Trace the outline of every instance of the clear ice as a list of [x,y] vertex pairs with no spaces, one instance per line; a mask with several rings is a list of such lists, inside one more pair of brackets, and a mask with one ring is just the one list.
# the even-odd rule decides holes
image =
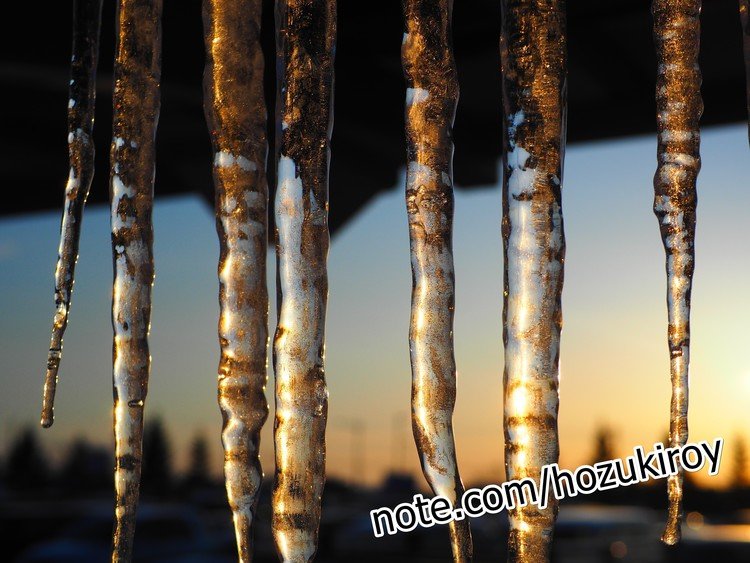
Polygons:
[[64,333],[68,322],[84,207],[90,190],[94,174],[94,162],[95,150],[92,136],[93,132],[96,91],[96,79],[101,21],[102,0],[73,0],[73,36],[68,111],[68,129],[69,175],[65,191],[65,200],[61,223],[61,230],[57,266],[55,273],[55,311],[44,386],[41,425],[47,429],[54,422],[54,401],[61,358]]
[[113,541],[112,562],[131,561],[142,461],[143,417],[150,370],[150,357],[148,343],[151,309],[151,291],[154,278],[152,213],[155,166],[155,137],[160,105],[161,41],[162,0],[118,0],[118,32],[115,63],[115,85],[113,97],[113,139],[111,147],[110,180],[112,243],[114,267],[112,318],[114,333],[113,359],[116,519]]
[[207,64],[204,78],[205,112],[214,152],[213,172],[216,191],[216,224],[220,242],[219,281],[220,318],[218,331],[221,350],[218,378],[218,398],[223,420],[224,471],[228,501],[232,512],[239,559],[243,563],[253,561],[253,524],[263,474],[259,457],[260,431],[269,413],[265,396],[268,335],[268,294],[266,283],[268,196],[265,165],[267,156],[266,115],[263,86],[264,59],[260,41],[262,0],[204,0],[205,43]]
[[739,7],[743,37],[743,46],[746,75],[748,116],[749,122],[748,133],[750,142],[750,0],[739,0]]
[[[565,247],[561,203],[561,195],[565,140],[566,92],[566,50],[565,1],[502,0],[501,54],[505,133],[502,230],[505,256],[503,330],[505,351],[504,388],[505,463],[507,480],[531,478],[538,482],[543,465],[557,462],[559,454],[557,419],[559,403],[559,349],[562,320],[561,301]],[[541,563],[549,560],[557,507],[554,497],[550,497],[544,510],[533,504],[509,510],[510,523],[508,561],[520,563]]]
[[328,288],[327,259],[329,244],[328,217],[328,170],[332,124],[333,84],[336,29],[336,0],[280,0],[276,3],[278,88],[277,115],[277,185],[275,207],[277,238],[277,294],[279,313],[273,348],[276,411],[274,427],[276,470],[272,502],[273,508],[272,529],[279,556],[285,562],[300,563],[312,560],[316,552],[321,511],[321,497],[325,480],[325,435],[328,395],[324,372],[324,335]]
[[[464,488],[459,474],[452,425],[453,410],[456,398],[456,369],[453,345],[453,323],[455,299],[454,270],[452,249],[453,187],[452,163],[453,153],[452,130],[459,92],[451,35],[452,0],[405,0],[404,7],[406,25],[402,48],[402,59],[407,88],[406,103],[407,170],[406,197],[410,238],[412,273],[412,299],[409,338],[412,372],[412,425],[424,475],[435,494],[446,497],[455,505],[459,505]],[[471,561],[473,548],[469,520],[453,520],[449,527],[454,561]]]
[[[672,389],[669,440],[672,447],[686,444],[688,434],[688,405],[690,330],[689,320],[694,258],[694,243],[697,199],[696,182],[701,165],[699,121],[704,107],[700,93],[701,76],[698,60],[700,37],[701,0],[654,0],[652,8],[658,69],[656,89],[658,145],[658,165],[654,179],[655,200],[653,208],[658,220],[666,257],[668,319],[668,343],[670,355],[670,373]],[[679,473],[668,478],[669,507],[666,528],[662,536],[663,542],[672,546],[680,540],[680,522],[682,514],[683,470],[679,467]]]

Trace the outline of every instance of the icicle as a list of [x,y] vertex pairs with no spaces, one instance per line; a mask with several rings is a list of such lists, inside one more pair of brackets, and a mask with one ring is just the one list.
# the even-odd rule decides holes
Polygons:
[[206,116],[214,151],[214,181],[216,188],[217,229],[220,241],[219,290],[220,307],[219,336],[221,347],[218,388],[223,422],[224,470],[228,500],[232,511],[240,562],[252,561],[252,529],[259,491],[263,475],[259,455],[260,431],[268,415],[268,405],[265,397],[268,333],[268,295],[266,283],[267,225],[268,195],[265,172],[267,150],[266,131],[266,113],[263,91],[264,60],[260,42],[262,0],[204,0],[205,41],[207,58],[204,80]]
[[114,276],[112,315],[114,334],[113,357],[116,519],[113,541],[113,561],[131,561],[136,510],[139,493],[142,453],[143,415],[150,369],[150,358],[147,338],[150,326],[151,292],[154,277],[152,211],[155,164],[155,136],[160,104],[159,82],[160,78],[162,0],[118,0],[118,37],[116,49],[113,130],[111,153],[111,217]]
[[278,0],[276,6],[277,23],[278,87],[278,179],[275,205],[277,240],[279,319],[274,341],[274,358],[276,401],[275,433],[276,479],[273,495],[273,534],[282,561],[298,563],[312,560],[316,550],[325,472],[325,433],[328,394],[324,374],[324,330],[327,298],[328,208],[328,169],[332,120],[333,69],[336,28],[336,0]]
[[[458,470],[452,425],[452,418],[456,395],[456,370],[453,348],[454,274],[452,250],[452,227],[453,205],[452,159],[453,155],[452,128],[459,92],[451,41],[452,0],[405,0],[404,5],[406,28],[402,50],[402,58],[407,88],[406,126],[408,167],[407,172],[406,199],[409,223],[413,285],[410,336],[412,375],[412,426],[424,474],[434,493],[446,497],[458,505],[464,489]],[[472,541],[468,519],[450,523],[450,532],[454,561],[470,561],[472,557]]]
[[[542,466],[558,461],[559,451],[557,428],[562,285],[565,248],[561,204],[561,191],[565,135],[566,77],[565,1],[503,0],[501,46],[504,107],[506,121],[502,226],[505,259],[503,312],[505,356],[504,389],[504,417],[507,479],[532,478],[538,482]],[[554,498],[549,498],[546,508],[540,509],[534,504],[510,510],[509,561],[531,563],[548,562],[557,508]]]
[[68,110],[68,143],[70,170],[65,192],[65,201],[61,224],[61,232],[57,266],[55,274],[55,296],[56,312],[54,317],[44,386],[41,425],[47,429],[54,422],[54,402],[64,333],[67,326],[74,280],[74,272],[78,254],[83,211],[94,175],[94,146],[92,138],[94,119],[96,88],[96,71],[98,58],[101,21],[102,0],[73,0],[73,38]]
[[[672,390],[670,421],[670,446],[685,445],[688,435],[689,325],[690,301],[694,263],[694,240],[697,202],[696,181],[700,166],[700,144],[699,121],[703,108],[700,92],[701,76],[698,62],[701,0],[654,0],[652,6],[658,67],[656,91],[658,143],[658,166],[654,179],[655,198],[654,207],[666,253],[668,320],[668,336]],[[672,545],[679,541],[682,506],[683,473],[681,467],[679,473],[668,478],[669,509],[667,525],[662,537],[664,543]]]
[[739,5],[743,34],[744,58],[745,62],[747,90],[748,122],[749,126],[748,131],[749,139],[750,141],[750,0],[739,0]]

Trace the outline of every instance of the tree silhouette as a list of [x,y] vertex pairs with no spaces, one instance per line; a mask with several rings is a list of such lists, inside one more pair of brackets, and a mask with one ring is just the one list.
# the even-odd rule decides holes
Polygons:
[[30,428],[25,428],[17,437],[10,449],[5,474],[7,484],[10,489],[19,490],[27,490],[38,489],[46,485],[49,481],[49,465],[44,452],[37,440],[35,432]]
[[208,485],[211,481],[209,466],[209,457],[208,444],[204,436],[196,436],[191,445],[190,458],[190,463],[185,480],[185,485],[189,487],[198,487]]
[[209,457],[208,452],[208,444],[205,438],[200,436],[194,440],[191,451],[191,474],[194,476],[204,478],[208,478],[209,474],[208,461]]
[[143,444],[142,487],[143,491],[158,496],[163,496],[170,492],[172,484],[171,449],[168,438],[160,417],[145,425]]
[[62,465],[58,479],[61,488],[66,491],[91,491],[107,489],[111,486],[113,464],[111,454],[105,449],[94,446],[87,442],[85,438],[77,438],[70,447],[67,456]]

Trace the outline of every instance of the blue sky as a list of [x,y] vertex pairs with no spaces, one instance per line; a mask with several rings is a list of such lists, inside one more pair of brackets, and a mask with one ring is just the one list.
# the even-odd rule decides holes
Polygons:
[[[639,444],[650,445],[664,436],[668,422],[669,388],[663,251],[652,207],[655,138],[640,138],[568,147],[563,197],[567,250],[563,312],[561,412],[562,465],[571,466],[587,461],[597,424],[613,428],[621,455]],[[376,481],[391,467],[419,471],[408,421],[410,382],[407,335],[409,315],[410,278],[406,216],[400,184],[376,199],[338,234],[331,247],[327,350],[329,395],[329,473],[351,476],[351,421],[365,422],[366,480]],[[699,191],[697,253],[692,324],[691,440],[726,437],[725,461],[730,458],[734,437],[750,427],[750,366],[747,361],[750,310],[749,191],[750,164],[746,126],[741,124],[704,130]],[[216,271],[218,248],[211,211],[199,198],[158,199],[154,212],[156,271],[151,346],[153,365],[146,417],[162,416],[179,454],[198,432],[210,439],[217,468],[220,462],[220,417],[216,401],[218,290]],[[500,186],[456,193],[455,244],[457,290],[455,339],[459,379],[456,430],[460,461],[466,480],[499,480],[502,475],[502,343],[501,339],[502,265]],[[41,392],[53,307],[53,279],[60,215],[56,212],[0,220],[0,312],[0,452],[18,427],[38,423]],[[72,436],[83,435],[104,445],[111,442],[111,343],[110,304],[112,271],[107,207],[93,206],[86,210],[70,325],[66,334],[53,429],[39,433],[51,452],[59,454]],[[262,455],[267,474],[272,464],[271,419],[263,434]],[[725,464],[717,483],[727,478],[729,465]],[[273,288],[273,268],[269,273],[269,288]]]

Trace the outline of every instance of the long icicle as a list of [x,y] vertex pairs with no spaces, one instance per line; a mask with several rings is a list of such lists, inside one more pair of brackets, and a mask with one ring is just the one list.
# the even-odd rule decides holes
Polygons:
[[[402,58],[407,87],[406,102],[407,172],[406,197],[409,225],[412,269],[412,303],[409,341],[412,371],[412,425],[424,475],[435,494],[448,498],[455,506],[459,505],[464,488],[459,474],[452,425],[452,418],[456,395],[456,369],[453,346],[453,324],[455,297],[452,245],[453,193],[452,159],[453,155],[452,128],[459,92],[451,35],[452,0],[404,0],[406,28],[402,50]],[[450,534],[454,561],[471,561],[473,551],[469,520],[451,521]]]
[[325,478],[325,433],[328,395],[324,373],[324,334],[328,287],[326,263],[329,245],[328,217],[328,171],[332,122],[333,67],[336,32],[336,0],[276,0],[278,73],[277,134],[278,177],[275,207],[277,236],[278,324],[274,340],[275,397],[276,403],[275,428],[276,479],[273,494],[273,535],[282,561],[297,563],[311,561],[316,551],[321,510],[321,499]]
[[[686,444],[688,434],[689,343],[690,337],[689,317],[694,259],[694,244],[697,196],[696,182],[700,167],[700,141],[699,122],[703,107],[700,91],[701,77],[698,61],[700,34],[700,0],[654,0],[652,6],[658,73],[656,88],[658,147],[658,165],[654,180],[654,211],[658,219],[666,258],[668,319],[668,338],[672,392],[670,414],[670,447]],[[667,524],[661,540],[672,546],[679,541],[682,509],[683,470],[680,466],[678,473],[668,478],[669,507]]]
[[750,142],[750,0],[739,0],[739,7],[743,37],[743,46],[746,76],[747,105],[748,111],[748,136]]
[[264,59],[260,41],[262,0],[204,0],[203,13],[205,30],[206,68],[204,77],[205,111],[214,151],[214,181],[216,189],[217,230],[220,242],[219,281],[221,359],[219,364],[218,397],[223,419],[224,471],[228,501],[232,510],[239,558],[242,563],[253,561],[252,531],[260,487],[263,475],[259,457],[260,431],[268,416],[268,406],[265,395],[268,335],[268,295],[266,282],[267,228],[268,195],[265,163],[267,155],[266,116],[263,86]]
[[154,277],[152,212],[155,165],[155,137],[160,105],[161,31],[162,0],[118,0],[118,33],[116,49],[113,130],[111,150],[111,217],[114,272],[112,319],[114,334],[113,359],[116,519],[113,541],[112,561],[131,561],[142,459],[143,416],[150,369],[148,339],[151,309],[151,291]]
[[68,111],[68,145],[70,170],[65,192],[65,202],[61,223],[60,243],[55,278],[55,298],[56,312],[54,317],[44,386],[41,425],[47,429],[54,422],[54,402],[64,334],[68,322],[84,207],[93,181],[95,149],[92,136],[93,132],[96,90],[96,74],[99,50],[99,41],[101,22],[102,0],[73,0],[73,34]]
[[[538,482],[542,466],[558,461],[559,451],[557,424],[559,401],[559,346],[562,321],[561,300],[565,246],[561,205],[561,192],[565,141],[566,69],[565,0],[502,0],[501,56],[506,127],[505,136],[502,229],[505,255],[503,330],[505,353],[504,390],[505,461],[507,480],[530,478]],[[510,510],[509,562],[538,563],[549,560],[557,504],[552,496],[544,509],[532,504]]]

